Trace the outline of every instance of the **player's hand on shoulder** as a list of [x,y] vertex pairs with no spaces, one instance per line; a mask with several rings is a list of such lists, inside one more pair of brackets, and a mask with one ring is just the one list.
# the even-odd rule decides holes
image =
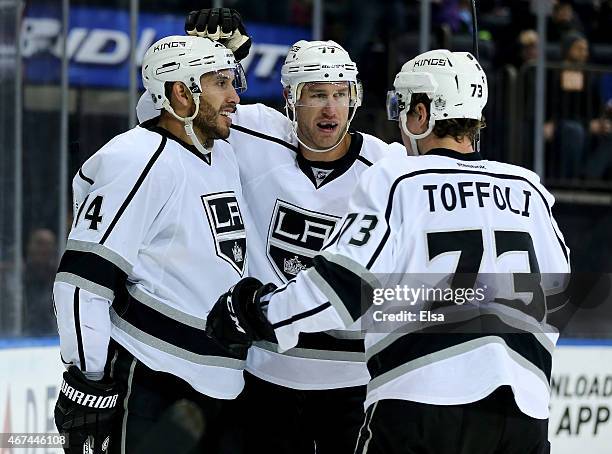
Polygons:
[[273,284],[263,285],[259,280],[247,276],[231,288],[218,299],[207,317],[206,332],[209,337],[226,349],[232,354],[240,357],[245,355],[252,342],[264,339],[274,340],[274,332],[261,307],[261,298],[271,292],[277,287]]
[[252,42],[246,31],[240,15],[236,10],[229,8],[212,8],[210,9],[203,9],[191,12],[187,15],[185,23],[185,32],[189,35],[206,37],[214,41],[218,41],[231,50],[238,61],[242,60],[248,55]]
[[110,443],[119,442],[111,439],[111,431],[118,406],[122,404],[121,394],[117,386],[113,382],[95,381],[87,379],[77,366],[72,365],[63,375],[63,380],[54,413],[56,427],[59,433],[67,435],[67,446],[64,451],[69,454],[78,453],[106,454],[109,450]]

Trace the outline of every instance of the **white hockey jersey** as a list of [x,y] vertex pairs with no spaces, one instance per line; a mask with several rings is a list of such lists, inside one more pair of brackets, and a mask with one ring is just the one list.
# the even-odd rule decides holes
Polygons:
[[206,316],[220,295],[247,273],[247,258],[244,207],[236,159],[229,144],[216,140],[211,153],[207,157],[158,126],[155,119],[114,138],[86,161],[74,179],[75,214],[65,253],[62,258],[54,286],[54,292],[63,361],[77,365],[90,377],[99,379],[107,361],[107,349],[110,336],[151,369],[170,373],[187,381],[198,391],[215,398],[234,399],[243,388],[243,371],[246,358],[232,357],[205,336]]
[[[558,293],[569,270],[569,252],[550,210],[554,201],[534,173],[516,166],[483,160],[478,153],[464,154],[438,148],[424,156],[382,160],[365,172],[349,204],[348,214],[322,254],[314,257],[314,265],[268,297],[267,313],[282,349],[293,348],[301,333],[360,326],[366,327],[366,355],[370,375],[366,407],[381,399],[399,399],[442,405],[469,403],[483,398],[500,385],[511,385],[518,406],[526,415],[547,419],[552,353],[558,336],[553,328],[546,325],[547,299],[538,297],[546,273],[558,273],[544,288]],[[454,324],[446,331],[431,331],[433,324],[428,322],[411,329],[380,331],[370,318],[378,307],[371,301],[362,301],[362,289],[394,288],[380,283],[393,276],[459,276],[479,278],[487,273],[511,284],[488,290],[495,298],[480,306],[468,306],[456,313],[465,319],[453,318],[453,310],[465,307],[452,302],[441,310]],[[499,328],[490,333],[467,329],[474,320],[477,327],[484,319]],[[510,297],[523,291],[524,300]]]
[[[315,162],[306,160],[298,151],[297,144],[288,119],[277,111],[261,104],[238,106],[229,140],[237,156],[245,198],[252,216],[253,226],[249,233],[250,274],[262,281],[282,285],[312,265],[312,257],[320,250],[339,220],[346,214],[349,198],[363,172],[389,153],[389,146],[375,137],[353,131],[350,148],[345,156],[334,162]],[[362,332],[331,331],[326,333],[310,333],[301,335],[296,347],[282,354],[278,353],[277,345],[265,342],[256,343],[249,351],[247,370],[262,379],[280,385],[296,389],[326,389],[364,385],[370,380],[365,361]]]
[[[319,251],[340,218],[346,214],[348,199],[363,172],[375,162],[390,154],[405,155],[405,148],[397,144],[389,145],[370,135],[353,132],[350,150],[343,158],[333,163],[307,161],[298,152],[297,141],[292,132],[289,120],[280,112],[261,104],[237,105],[237,112],[232,117],[232,131],[228,140],[237,156],[244,195],[253,225],[249,232],[249,274],[263,281],[282,285],[301,271],[311,266],[312,257]],[[332,331],[325,333],[302,334],[296,347],[280,355],[277,345],[259,341],[249,351],[246,369],[261,379],[290,388],[307,390],[328,389],[363,385],[368,382],[369,376],[365,363],[363,336],[361,332]],[[141,96],[137,108],[139,121],[146,120],[156,115],[151,98],[146,93]]]

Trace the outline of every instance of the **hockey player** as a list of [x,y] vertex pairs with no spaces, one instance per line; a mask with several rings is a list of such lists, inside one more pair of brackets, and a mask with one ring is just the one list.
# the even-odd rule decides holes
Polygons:
[[[226,301],[230,297],[239,323],[256,339],[275,338],[282,351],[295,346],[301,334],[357,326],[366,327],[365,348],[371,380],[368,385],[366,418],[355,453],[548,453],[547,431],[552,353],[558,334],[546,322],[547,294],[559,291],[569,270],[569,252],[550,210],[554,200],[533,172],[520,167],[484,160],[472,145],[480,127],[488,93],[485,73],[471,54],[436,50],[421,54],[404,65],[397,76],[387,104],[391,119],[398,119],[406,148],[417,157],[381,160],[364,173],[349,203],[348,213],[321,254],[314,256],[312,267],[272,293],[252,280],[240,282],[217,302],[208,319],[207,332],[221,341],[246,341],[227,320]],[[411,289],[451,290],[450,300],[421,297],[403,305],[392,284],[398,282],[414,284]],[[413,308],[430,309],[417,312],[417,323],[384,324],[376,322],[386,315],[399,316]],[[459,301],[469,290],[483,297]],[[379,298],[390,293],[390,306]]]
[[[232,113],[239,101],[238,92],[245,88],[244,75],[230,50],[212,40],[185,36],[171,36],[155,42],[144,55],[142,71],[143,82],[161,115],[112,139],[84,163],[74,179],[74,221],[54,285],[54,296],[60,339],[62,359],[67,368],[55,410],[57,430],[68,435],[70,453],[128,453],[149,452],[150,437],[163,441],[164,427],[155,429],[153,425],[180,401],[189,401],[207,425],[202,442],[206,452],[219,452],[215,444],[217,417],[225,399],[233,399],[242,391],[246,349],[229,353],[204,335],[205,317],[220,293],[247,272],[244,207],[236,157],[224,139],[228,137]],[[190,428],[201,433],[201,421]],[[172,452],[182,452],[178,445],[171,445]],[[161,443],[155,452],[168,452]]]
[[[253,228],[249,233],[250,274],[264,281],[282,285],[312,265],[312,257],[319,251],[337,223],[346,213],[348,199],[363,172],[388,153],[388,145],[374,137],[349,129],[352,119],[361,103],[361,88],[357,79],[357,67],[343,47],[332,41],[300,41],[291,47],[281,71],[286,107],[286,116],[262,104],[240,105],[234,115],[229,140],[236,153],[246,202],[252,215]],[[250,416],[246,425],[246,452],[309,453],[317,452],[338,454],[351,452],[364,416],[365,384],[369,381],[361,332],[331,332],[304,334],[295,348],[280,355],[274,342],[259,342],[250,349],[247,362],[246,384],[242,409]],[[225,37],[227,44],[236,54],[246,56],[241,43],[250,42],[238,15],[227,8],[191,12],[186,21],[186,32],[216,39]],[[139,119],[151,117],[149,97],[144,94],[139,105]],[[272,425],[275,429],[274,436],[261,437]]]

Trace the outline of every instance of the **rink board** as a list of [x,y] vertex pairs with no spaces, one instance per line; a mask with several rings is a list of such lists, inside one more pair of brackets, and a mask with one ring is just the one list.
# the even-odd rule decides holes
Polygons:
[[[612,443],[612,343],[575,341],[558,347],[555,357],[551,390],[552,394],[550,424],[550,436],[553,454],[575,454],[579,452],[594,454],[610,454]],[[63,370],[56,338],[32,341],[0,342],[0,433],[49,433],[54,431],[53,410],[61,374]],[[46,451],[23,449],[22,454]],[[60,450],[46,450],[50,454],[60,453]]]

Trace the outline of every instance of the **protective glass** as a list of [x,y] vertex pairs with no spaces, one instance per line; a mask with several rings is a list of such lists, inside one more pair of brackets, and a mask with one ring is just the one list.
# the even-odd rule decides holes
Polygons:
[[356,82],[342,81],[344,82],[309,82],[305,83],[300,87],[299,96],[295,105],[303,107],[316,107],[320,108],[327,107],[353,107],[357,105],[358,99],[358,87]]
[[236,67],[234,70],[234,75],[233,84],[234,88],[239,95],[247,90],[247,81],[245,71],[240,63],[236,63]]
[[386,105],[387,115],[388,120],[397,121],[399,120],[399,115],[401,111],[405,107],[398,94],[395,90],[389,90],[387,93]]
[[224,86],[231,78],[231,83],[233,87],[238,94],[243,93],[247,89],[247,85],[246,76],[244,72],[243,68],[238,62],[236,68],[231,68],[220,70],[215,71],[210,74],[214,75],[214,76],[217,83],[222,83]]

